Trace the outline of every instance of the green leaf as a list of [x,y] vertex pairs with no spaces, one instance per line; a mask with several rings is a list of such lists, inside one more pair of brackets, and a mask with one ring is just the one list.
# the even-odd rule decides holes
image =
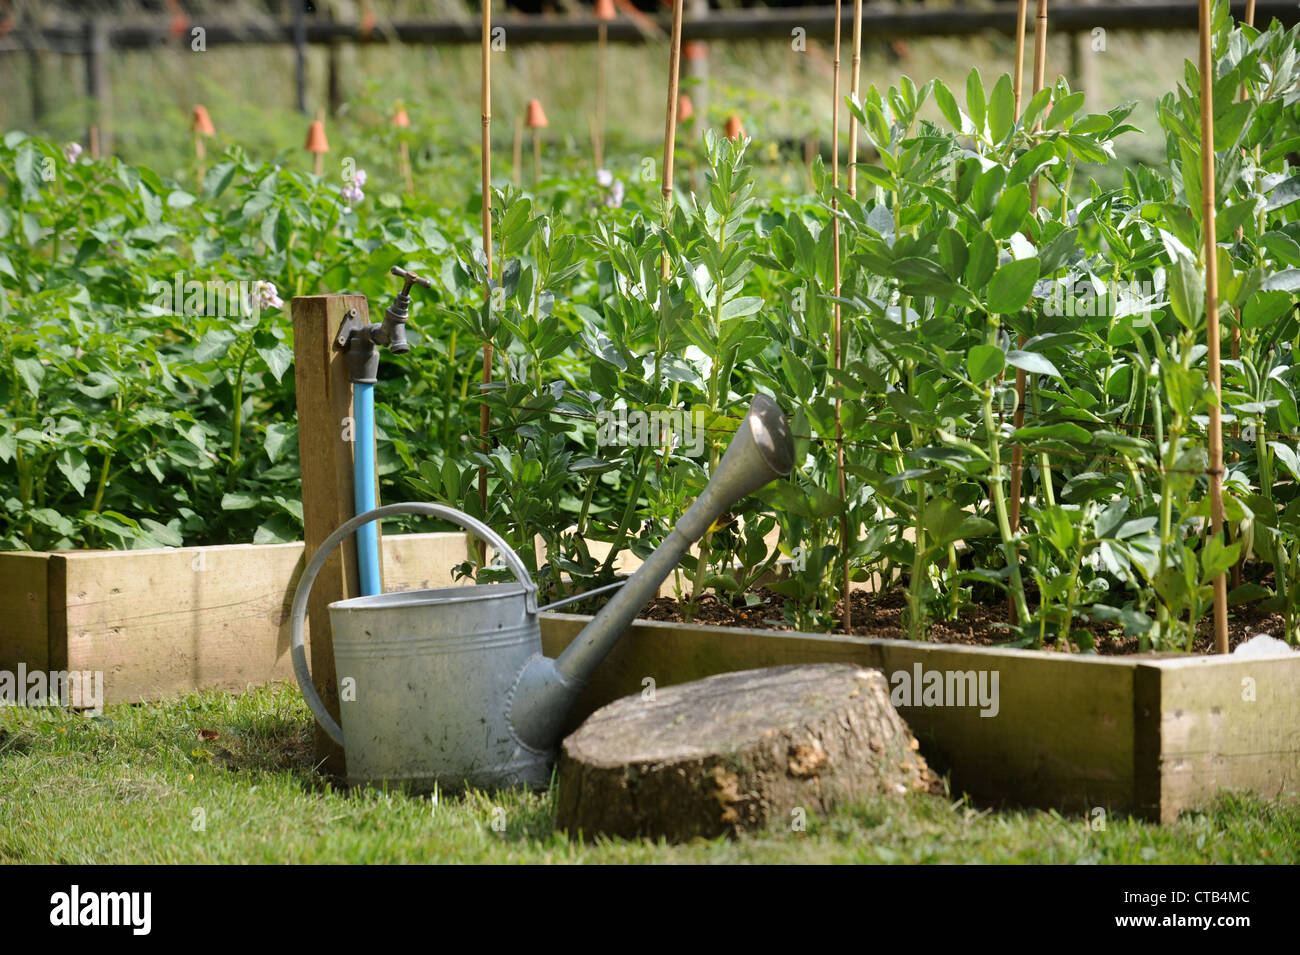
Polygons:
[[28,357],[26,358],[14,358],[13,362],[15,370],[31,392],[33,396],[39,396],[41,384],[45,375],[45,368],[38,358]]
[[1038,173],[1041,169],[1056,162],[1055,144],[1050,142],[1044,142],[1028,150],[1015,161],[1008,176],[1008,182],[1013,184],[1026,182]]
[[761,297],[753,296],[736,298],[724,303],[719,311],[719,320],[723,321],[755,313],[762,308],[764,301]]
[[1300,482],[1300,458],[1294,448],[1277,441],[1271,441],[1267,444],[1273,451],[1276,458],[1282,462],[1296,480]]
[[79,495],[84,493],[91,476],[91,469],[87,460],[80,450],[73,448],[65,448],[58,456],[56,460],[58,469],[68,480]]
[[210,199],[218,197],[229,185],[237,168],[233,162],[220,162],[207,171],[204,178],[203,189],[204,196]]
[[1022,443],[1029,443],[1046,440],[1058,440],[1073,444],[1088,444],[1092,435],[1080,425],[1070,422],[1059,422],[1051,425],[1041,426],[1030,426],[1017,429],[1012,436],[1014,441]]
[[1268,194],[1265,210],[1271,211],[1288,205],[1300,198],[1300,175],[1295,175],[1274,186]]
[[969,253],[965,242],[960,233],[951,228],[945,228],[939,235],[938,243],[941,260],[947,275],[954,281],[959,280],[965,272],[969,259]]
[[15,158],[15,170],[23,201],[32,202],[40,199],[42,178],[42,155],[33,143],[29,141],[20,147]]
[[966,365],[968,372],[975,383],[980,384],[998,375],[1005,368],[1005,355],[1000,348],[990,345],[978,345],[973,347],[967,357]]
[[1039,274],[1039,261],[1035,256],[1010,262],[999,268],[990,280],[986,298],[986,306],[991,313],[1002,314],[1013,314],[1020,311],[1028,303]]
[[272,375],[277,382],[281,381],[285,371],[293,364],[293,349],[283,343],[279,343],[269,348],[257,348],[258,353],[266,363]]
[[260,235],[271,253],[278,253],[284,250],[291,233],[291,229],[288,220],[281,209],[276,208],[269,214],[263,217],[260,229]]
[[1045,122],[1045,128],[1050,129],[1055,128],[1075,113],[1084,104],[1085,94],[1082,90],[1070,93],[1054,102]]
[[956,540],[959,527],[968,515],[955,503],[947,498],[935,497],[925,503],[922,519],[922,525],[930,547],[941,547]]
[[995,238],[1004,239],[1015,233],[1023,231],[1030,208],[1030,192],[1027,184],[1022,183],[1005,190],[999,198],[994,209],[990,225],[991,232]]
[[935,100],[943,116],[957,133],[963,132],[963,125],[961,113],[956,100],[952,93],[942,81],[935,80],[934,89]]
[[1201,274],[1195,263],[1190,257],[1179,254],[1167,271],[1171,307],[1179,321],[1190,330],[1196,330],[1204,313],[1205,305],[1205,290]]
[[1118,608],[1102,604],[1096,604],[1089,608],[1090,615],[1096,621],[1121,623],[1127,636],[1140,636],[1149,632],[1155,623],[1151,618],[1130,608]]
[[290,439],[296,436],[296,429],[289,424],[277,422],[267,426],[264,447],[266,453],[272,464],[278,461]]
[[995,240],[986,232],[979,232],[969,245],[970,256],[966,271],[966,286],[978,295],[993,274],[998,260],[998,252]]
[[1225,546],[1220,538],[1216,536],[1209,536],[1201,553],[1202,583],[1208,582],[1225,572],[1235,564],[1239,556],[1241,548],[1241,541]]
[[294,523],[292,519],[286,514],[278,513],[258,527],[254,534],[253,542],[256,544],[283,543],[293,542],[299,539],[300,525]]
[[1015,123],[1015,106],[1013,85],[1009,74],[1003,74],[996,83],[988,104],[988,117],[991,139],[996,143],[1000,143],[1008,137]]
[[262,499],[257,495],[247,492],[237,491],[224,494],[221,500],[221,507],[222,511],[244,510],[257,507],[262,503]]
[[224,356],[235,338],[234,332],[224,329],[212,329],[206,333],[196,346],[193,353],[194,362],[202,364]]
[[1078,228],[1068,228],[1061,232],[1041,249],[1039,254],[1041,273],[1045,275],[1050,275],[1066,263],[1078,247]]
[[1015,350],[1009,350],[1006,356],[1007,364],[1033,374],[1047,375],[1058,378],[1062,378],[1060,373],[1052,362],[1042,355],[1034,352]]
[[977,134],[984,129],[986,114],[986,100],[981,78],[977,68],[972,68],[967,78],[966,89],[967,111],[971,118]]

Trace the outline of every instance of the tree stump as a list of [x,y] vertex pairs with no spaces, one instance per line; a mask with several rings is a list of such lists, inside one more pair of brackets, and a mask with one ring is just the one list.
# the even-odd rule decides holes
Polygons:
[[888,682],[880,671],[838,664],[788,666],[735,672],[657,690],[651,700],[646,693],[625,697],[595,712],[563,744],[559,767],[558,826],[572,834],[680,840],[757,830],[776,824],[789,826],[811,812],[882,793],[938,792],[942,785],[918,752],[919,744],[890,702]]

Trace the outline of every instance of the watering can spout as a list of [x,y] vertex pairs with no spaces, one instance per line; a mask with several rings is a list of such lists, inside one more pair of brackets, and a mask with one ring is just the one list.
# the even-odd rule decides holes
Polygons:
[[[690,548],[735,502],[794,469],[794,444],[782,410],[770,398],[756,397],[704,490],[663,541],[557,660],[543,656],[536,586],[522,560],[490,526],[448,505],[412,502],[383,506],[357,515],[336,529],[307,562],[293,599],[290,646],[295,673],[308,706],[327,734],[345,747],[350,782],[400,781],[411,786],[458,786],[545,785],[553,753],[574,702],[593,671]],[[367,595],[330,603],[329,614],[336,668],[366,690],[340,701],[340,720],[335,720],[316,689],[306,660],[305,625],[311,586],[336,547],[351,534],[372,521],[410,513],[455,522],[494,549],[517,579],[513,582]]]
[[592,673],[685,554],[732,505],[776,479],[790,474],[794,465],[794,443],[783,412],[773,399],[757,394],[707,486],[660,545],[556,660],[535,656],[518,674],[508,704],[510,720],[521,742],[537,750],[549,750],[556,743],[572,703]]

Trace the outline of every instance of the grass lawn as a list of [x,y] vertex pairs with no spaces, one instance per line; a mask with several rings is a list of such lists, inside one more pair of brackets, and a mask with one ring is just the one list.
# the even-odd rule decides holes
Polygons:
[[322,784],[312,772],[311,718],[295,688],[280,684],[237,695],[206,691],[154,706],[109,706],[101,717],[89,718],[55,709],[0,708],[0,863],[136,863],[601,862],[1282,863],[1300,863],[1300,805],[1226,796],[1209,811],[1185,815],[1176,825],[1160,827],[1123,816],[1107,818],[1104,830],[1093,831],[1089,818],[1037,811],[989,811],[960,800],[921,796],[877,801],[842,808],[827,818],[809,817],[806,832],[775,830],[763,835],[678,846],[620,841],[585,844],[554,830],[554,793],[476,793],[440,801],[374,791],[350,792]]

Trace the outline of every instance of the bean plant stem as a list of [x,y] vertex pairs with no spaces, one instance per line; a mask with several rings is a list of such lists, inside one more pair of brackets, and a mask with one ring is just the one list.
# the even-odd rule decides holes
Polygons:
[[[840,510],[839,535],[843,571],[842,580],[842,627],[845,632],[852,632],[851,589],[851,572],[848,507],[844,458],[844,439],[842,417],[842,399],[837,396],[835,402],[835,429],[837,490]],[[841,309],[838,299],[841,291],[841,258],[838,198],[832,193],[833,294],[836,299],[833,305],[832,341],[833,367],[837,372],[843,367]],[[841,26],[841,0],[835,0],[835,15],[832,85],[833,89],[832,130],[832,189],[839,190],[839,145]],[[856,127],[851,126],[851,144],[855,146]],[[855,26],[855,35],[860,36],[860,27]]]
[[[491,309],[493,267],[491,207],[492,203],[491,180],[491,87],[490,47],[491,29],[491,0],[483,0],[482,7],[481,64],[481,175],[482,207],[482,238],[486,272],[485,295],[485,309]],[[493,344],[490,338],[483,344],[483,393],[480,405],[480,435],[484,454],[489,451],[490,412],[487,400],[487,387],[492,380]],[[487,466],[480,465],[478,476],[478,489],[481,512],[487,513]],[[478,541],[479,563],[486,564],[486,542]]]
[[[1201,80],[1203,231],[1206,276],[1207,358],[1212,396],[1209,411],[1209,430],[1211,535],[1221,540],[1224,522],[1223,483],[1224,478],[1221,409],[1222,391],[1220,357],[1220,329],[1218,312],[1216,215],[1213,98],[1212,6],[1210,0],[1200,0],[1200,66]],[[1215,637],[1216,653],[1229,653],[1226,574],[1221,572],[1213,579]]]
[[228,492],[233,486],[239,461],[242,429],[243,381],[247,359],[252,350],[252,332],[239,361],[232,384],[232,428],[230,458],[227,474],[226,488]]
[[983,414],[991,463],[991,476],[990,480],[999,529],[1011,579],[1011,594],[1019,620],[1024,623],[1030,619],[1019,562],[1016,541],[1010,522],[1006,497],[1002,486],[1003,474],[997,428],[993,410],[993,388],[986,384],[982,389]]

